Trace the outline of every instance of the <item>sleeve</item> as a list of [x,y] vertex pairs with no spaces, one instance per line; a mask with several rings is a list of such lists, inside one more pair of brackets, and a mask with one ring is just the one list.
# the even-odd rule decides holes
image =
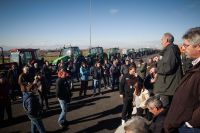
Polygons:
[[80,75],[82,76],[83,75],[83,71],[81,66],[80,71]]
[[124,89],[125,85],[125,76],[123,76],[121,80],[120,85],[119,91],[120,95],[123,95],[123,97],[125,93]]
[[[189,124],[194,127],[200,127],[200,106],[199,103],[196,109],[195,108],[192,115],[191,120],[188,121]],[[196,92],[197,96],[195,97],[198,97],[198,104],[200,101],[200,88],[199,90],[200,86],[200,83],[198,79],[196,83],[198,84],[192,86],[195,88],[196,88],[197,91]]]
[[120,69],[120,73],[123,74],[123,72],[124,66],[122,65]]
[[143,64],[142,65],[140,69],[140,72],[145,72],[147,67],[147,63],[145,63]]
[[200,127],[200,105],[198,108],[194,110],[191,120],[187,122],[192,126],[195,127]]
[[174,71],[176,67],[176,63],[177,61],[176,56],[174,52],[173,48],[169,48],[171,49],[166,50],[166,52],[165,52],[163,57],[162,60],[161,59],[158,63],[158,73],[162,75],[173,74]]

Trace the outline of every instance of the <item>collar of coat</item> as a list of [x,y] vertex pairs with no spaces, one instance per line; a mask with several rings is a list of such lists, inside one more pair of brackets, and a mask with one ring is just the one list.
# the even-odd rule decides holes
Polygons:
[[179,84],[182,84],[188,77],[190,75],[193,73],[198,72],[200,72],[200,63],[199,61],[196,65],[191,68],[181,80]]
[[198,58],[193,61],[192,62],[193,66],[194,66],[200,62],[200,57]]

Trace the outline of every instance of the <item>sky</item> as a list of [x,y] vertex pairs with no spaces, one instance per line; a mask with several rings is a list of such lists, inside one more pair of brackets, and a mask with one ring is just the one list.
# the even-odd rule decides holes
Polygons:
[[5,49],[16,48],[31,48],[50,49],[54,49],[69,45],[78,46],[82,49],[88,48],[90,45],[90,24],[91,26],[91,46],[101,46],[105,48],[115,47],[124,48],[139,48],[144,47],[159,48],[161,47],[160,40],[162,36],[165,32],[169,32],[173,34],[175,38],[175,43],[180,44],[182,43],[182,35],[190,28],[200,26],[200,0],[91,0],[91,9],[90,6],[90,0],[0,0],[0,46]]

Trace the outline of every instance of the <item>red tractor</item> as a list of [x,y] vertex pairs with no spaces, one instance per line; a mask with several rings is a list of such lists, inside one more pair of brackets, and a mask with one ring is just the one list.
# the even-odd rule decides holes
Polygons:
[[10,68],[12,64],[14,64],[18,65],[20,69],[30,61],[32,62],[30,63],[38,62],[38,64],[41,60],[41,58],[39,56],[39,49],[11,49],[10,52],[10,59],[9,63],[5,63],[4,60],[3,48],[1,47],[0,46],[1,52],[2,63],[0,63],[0,71],[6,71]]

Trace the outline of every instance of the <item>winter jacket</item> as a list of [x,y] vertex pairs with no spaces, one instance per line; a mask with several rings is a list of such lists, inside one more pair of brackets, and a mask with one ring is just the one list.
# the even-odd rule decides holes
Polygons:
[[189,122],[190,125],[197,128],[200,128],[200,77],[199,79],[200,71],[200,62],[197,64],[188,71],[181,81],[177,89],[176,90],[175,94],[166,118],[165,121],[165,129],[166,133],[175,133],[180,126],[186,122]]
[[133,99],[133,94],[135,89],[135,85],[138,81],[138,80],[135,76],[128,74],[127,74],[123,76],[121,80],[120,85],[119,93],[122,95],[123,95],[124,98]]
[[64,100],[66,100],[66,102],[70,102],[72,94],[70,88],[70,87],[66,79],[64,78],[58,78],[56,81],[56,95],[59,99]]
[[88,68],[86,67],[82,67],[81,65],[80,72],[81,80],[86,81],[88,80],[90,72]]
[[162,59],[158,62],[158,75],[157,80],[154,85],[154,94],[168,95],[173,96],[175,92],[176,88],[182,77],[182,69],[181,64],[180,51],[177,45],[171,44],[170,43],[163,51],[163,55]]

